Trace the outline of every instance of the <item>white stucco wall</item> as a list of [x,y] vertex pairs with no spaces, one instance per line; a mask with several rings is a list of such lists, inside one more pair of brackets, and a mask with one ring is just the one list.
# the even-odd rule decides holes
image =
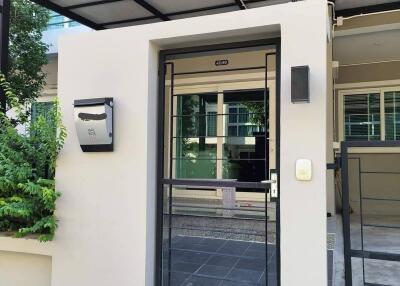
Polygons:
[[93,30],[83,25],[77,25],[79,26],[67,27],[63,28],[51,29],[44,31],[43,34],[42,41],[47,44],[49,45],[49,49],[47,52],[48,55],[57,54],[58,52],[58,40],[60,36],[70,34],[75,34],[85,32],[89,32]]
[[9,286],[24,286],[28,285],[39,286],[51,286],[51,257],[38,255],[14,252],[8,252],[0,251],[0,285]]
[[37,239],[29,238],[18,239],[0,234],[0,286],[51,286],[52,260],[53,243],[40,243]]
[[[116,285],[154,285],[156,165],[157,79],[158,49],[224,41],[231,42],[234,36],[243,39],[250,36],[266,37],[272,32],[281,34],[282,40],[281,124],[281,236],[282,286],[300,285],[317,286],[327,285],[326,230],[326,107],[327,82],[326,77],[327,19],[326,1],[309,0],[299,2],[222,14],[64,37],[59,42],[59,94],[65,124],[69,135],[58,163],[57,176],[57,187],[63,193],[58,205],[60,224],[54,243],[52,286],[89,285],[103,286]],[[72,104],[74,99],[103,97],[114,96],[115,108],[115,151],[111,153],[82,153],[75,133]],[[297,65],[309,65],[311,73],[311,103],[294,105],[290,100],[290,68]],[[294,179],[295,160],[299,158],[310,158],[313,162],[314,174],[312,182],[299,182]]]

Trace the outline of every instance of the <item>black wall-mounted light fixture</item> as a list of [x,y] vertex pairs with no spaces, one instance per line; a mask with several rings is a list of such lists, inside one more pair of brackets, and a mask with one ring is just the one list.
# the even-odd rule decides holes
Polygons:
[[310,97],[309,70],[309,66],[297,66],[291,68],[291,99],[292,103],[309,103],[310,101]]

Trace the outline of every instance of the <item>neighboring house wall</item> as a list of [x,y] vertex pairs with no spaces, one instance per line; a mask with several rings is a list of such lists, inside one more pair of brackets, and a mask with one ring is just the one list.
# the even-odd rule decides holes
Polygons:
[[[400,200],[399,184],[400,178],[400,153],[373,153],[369,154],[357,153],[351,153],[348,157],[353,158],[349,162],[349,177],[350,199],[350,207],[356,214],[360,214],[360,190],[363,197],[389,199]],[[399,202],[395,201],[363,200],[363,214],[382,215],[399,215]],[[359,171],[366,172],[379,172],[377,173],[360,174]],[[388,172],[383,175],[381,172]]]
[[339,76],[337,84],[342,85],[360,84],[363,83],[368,86],[372,85],[374,81],[376,86],[380,81],[381,86],[385,80],[389,86],[392,84],[388,81],[395,81],[397,80],[400,84],[400,53],[399,55],[399,61],[386,62],[366,64],[356,65],[358,64],[340,67],[339,72]]
[[[400,56],[399,52],[400,44],[400,11],[381,13],[348,19],[344,21],[344,25],[335,29],[338,36],[335,44],[336,60],[339,60],[339,76],[336,82],[336,109],[335,136],[337,141],[345,140],[344,129],[345,123],[344,97],[360,94],[378,94],[378,119],[380,123],[380,129],[377,140],[387,140],[385,133],[393,134],[393,128],[386,130],[385,125],[390,124],[386,116],[389,112],[385,110],[389,103],[384,98],[386,91],[400,91]],[[400,148],[377,148],[371,149],[365,148],[353,150],[351,156],[361,158],[363,170],[385,171],[390,170],[395,170],[400,158]],[[400,199],[400,193],[393,183],[398,180],[399,176],[383,174],[362,175],[361,182],[363,189],[369,196]],[[349,163],[351,205],[354,211],[358,213],[359,203],[359,170],[358,161],[352,159]],[[394,214],[398,204],[376,204],[364,209],[364,213],[377,214]]]
[[[399,136],[400,130],[398,122],[397,127],[394,131],[393,117],[396,122],[400,121],[387,110],[388,103],[388,99],[384,99],[386,94],[400,93],[400,86],[387,86],[383,88],[376,87],[359,89],[342,90],[338,92],[338,135],[341,141],[345,140],[344,121],[344,98],[350,96],[361,94],[378,94],[380,114],[376,120],[380,120],[378,136],[377,140],[399,140]],[[358,209],[359,196],[360,192],[358,179],[361,179],[362,191],[366,193],[371,197],[379,198],[400,199],[400,192],[397,186],[400,178],[400,174],[394,174],[389,176],[388,174],[362,175],[359,178],[359,166],[356,160],[349,161],[349,181],[351,205],[354,210]],[[398,171],[400,159],[400,148],[396,147],[388,148],[359,148],[351,150],[351,157],[357,157],[361,159],[363,171],[372,171],[378,172],[390,171]],[[377,214],[379,209],[380,214],[395,214],[396,210],[398,214],[398,204],[386,204],[385,206],[378,204],[364,209],[364,213]],[[397,111],[397,117],[400,117],[400,115]]]
[[[327,163],[335,163],[333,144],[334,140],[334,120],[335,116],[334,111],[334,100],[333,77],[332,61],[333,53],[333,39],[328,43],[326,52],[327,54],[327,96],[326,117],[327,123],[326,138],[327,142],[326,153],[326,157]],[[327,195],[327,213],[331,215],[336,215],[335,196],[335,183],[334,170],[329,169],[327,172],[327,187],[326,191]]]
[[[49,56],[48,64],[43,67],[43,70],[46,74],[46,84],[42,93],[42,96],[38,99],[41,100],[49,100],[57,95],[57,91],[58,69],[58,55],[52,55],[54,56]],[[46,98],[49,97],[51,98]]]
[[360,34],[363,33],[369,33],[372,31],[381,31],[387,29],[395,29],[400,27],[399,23],[400,15],[400,11],[393,11],[371,14],[365,14],[361,17],[350,17],[351,19],[345,20],[345,24],[342,26],[338,26],[334,29],[337,33],[341,33],[343,35],[351,35],[355,31]]
[[[55,286],[74,285],[154,285],[155,261],[155,233],[157,126],[157,95],[158,49],[162,48],[226,42],[243,40],[247,37],[264,38],[280,32],[282,37],[281,128],[281,258],[282,286],[302,285],[327,286],[326,215],[326,153],[327,39],[328,22],[326,1],[311,0],[222,14],[65,37],[60,41],[59,84],[58,93],[68,134],[65,146],[58,161],[57,178],[57,187],[63,194],[59,201],[57,214],[60,220],[60,227],[55,238],[52,281]],[[81,151],[75,132],[72,103],[74,99],[102,97],[114,96],[115,104],[115,151],[111,153],[86,154]],[[291,104],[291,66],[309,65],[311,73],[310,89],[311,99],[310,104]],[[300,158],[310,158],[313,163],[314,176],[312,182],[300,182],[295,179],[295,161]]]
[[46,85],[44,88],[43,92],[38,101],[52,101],[57,95],[58,66],[58,42],[60,37],[64,35],[78,34],[93,31],[89,28],[76,22],[72,21],[65,17],[59,15],[55,13],[52,13],[50,21],[46,30],[43,32],[42,41],[47,44],[49,49],[47,53],[48,57],[48,64],[43,67],[43,71],[47,74],[46,81]]

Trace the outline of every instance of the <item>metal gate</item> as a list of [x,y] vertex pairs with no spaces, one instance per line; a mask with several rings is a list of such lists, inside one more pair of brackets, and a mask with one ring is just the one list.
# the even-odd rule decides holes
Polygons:
[[[227,45],[210,46],[185,50],[166,51],[161,54],[160,73],[159,169],[158,190],[157,260],[156,282],[158,286],[233,285],[279,285],[279,204],[277,171],[269,172],[268,163],[267,102],[269,95],[267,85],[267,72],[268,60],[273,58],[279,62],[279,42],[267,40]],[[216,123],[219,118],[225,118],[225,123],[257,114],[244,114],[238,103],[245,96],[251,98],[264,107],[260,112],[264,128],[253,130],[251,135],[256,147],[247,158],[231,156],[227,159],[221,150],[216,152],[211,145],[226,142],[226,138],[233,135],[221,130],[221,126]],[[220,52],[224,50],[232,52],[239,48],[266,46],[273,47],[274,53],[265,53],[262,65],[231,68],[224,68],[227,60],[215,61],[216,70],[176,70],[176,64],[169,55]],[[265,86],[261,89],[242,89],[180,94],[175,90],[177,78],[186,79],[192,75],[208,76],[218,74],[229,76],[238,72],[259,71],[265,73]],[[222,112],[220,106],[215,109],[216,101],[220,104],[221,100],[230,102],[233,106],[234,114]],[[221,171],[218,179],[214,178],[217,164],[224,172],[234,168],[240,168],[235,176],[221,175]],[[259,198],[249,203],[239,201],[238,194],[247,192]],[[218,200],[210,199],[211,194],[219,195]],[[272,201],[275,207],[273,211],[268,210]],[[279,83],[279,72],[277,72],[277,83]],[[275,168],[279,171],[279,161]]]
[[377,142],[342,142],[341,149],[342,202],[343,212],[344,257],[345,267],[345,286],[357,285],[396,286],[400,285],[400,156],[396,150],[389,148],[400,147],[400,142],[389,141]]

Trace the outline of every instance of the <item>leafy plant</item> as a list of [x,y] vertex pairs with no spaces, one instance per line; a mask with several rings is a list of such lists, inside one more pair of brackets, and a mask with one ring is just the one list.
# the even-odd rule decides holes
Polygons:
[[[0,231],[15,232],[15,237],[21,237],[31,234],[38,234],[39,241],[50,241],[53,237],[58,224],[55,215],[56,201],[60,194],[56,191],[54,182],[56,160],[66,137],[66,130],[61,121],[61,116],[57,101],[47,118],[39,114],[35,121],[28,123],[26,134],[19,134],[13,121],[2,113],[0,113],[0,157]],[[17,119],[26,116],[16,95],[4,76],[0,74],[0,85],[5,91],[12,108],[16,111]]]
[[[45,84],[46,75],[42,68],[47,62],[47,54],[48,46],[41,41],[42,37],[42,32],[46,29],[50,16],[48,10],[28,0],[11,0],[9,62],[7,79],[15,93],[16,97],[21,106],[32,103],[40,96],[42,89]],[[29,109],[24,110],[25,116],[20,119],[26,119],[29,115]],[[14,106],[8,101],[8,106]]]

